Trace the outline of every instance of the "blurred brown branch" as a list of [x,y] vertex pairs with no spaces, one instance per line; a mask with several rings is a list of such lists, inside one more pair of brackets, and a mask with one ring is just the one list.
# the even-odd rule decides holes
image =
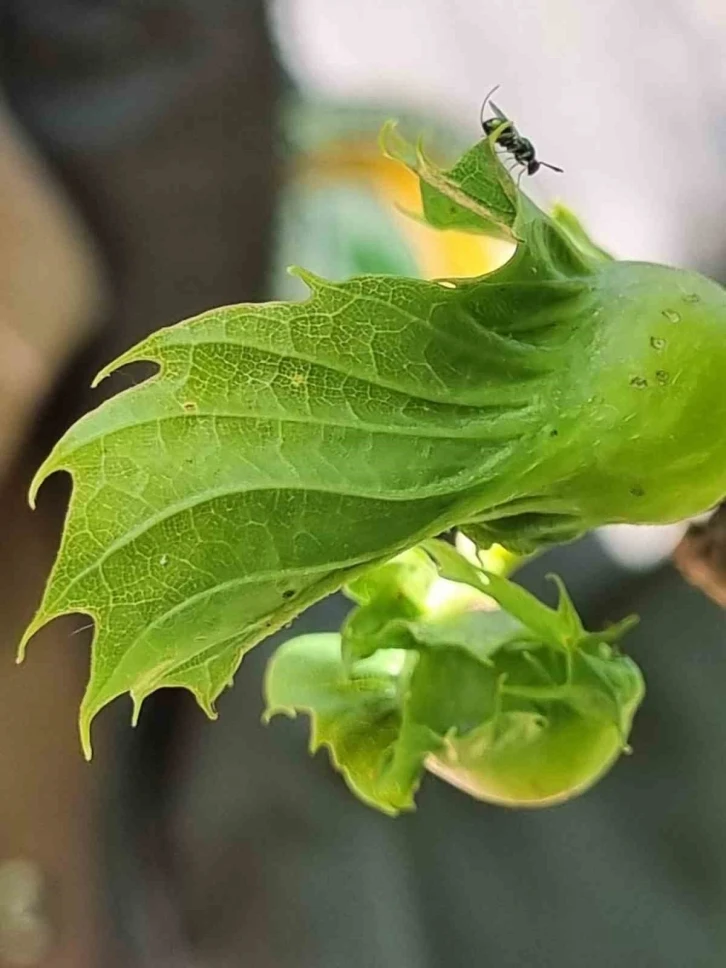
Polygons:
[[726,608],[726,502],[724,502],[706,522],[692,524],[677,547],[673,556],[675,565],[688,582],[698,588],[719,605]]

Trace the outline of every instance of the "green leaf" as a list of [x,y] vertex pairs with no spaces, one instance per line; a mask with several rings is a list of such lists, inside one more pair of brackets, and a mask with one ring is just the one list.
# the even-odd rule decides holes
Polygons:
[[525,589],[501,576],[478,569],[463,557],[455,548],[440,540],[433,539],[422,542],[421,546],[437,562],[442,576],[450,580],[466,583],[484,592],[511,616],[515,618],[537,638],[557,648],[566,647],[581,639],[585,634],[570,598],[561,580],[556,576],[552,576],[558,586],[560,598],[557,610],[552,610]]
[[468,653],[480,663],[491,666],[492,656],[506,644],[514,642],[530,642],[530,638],[521,623],[504,610],[492,607],[491,600],[487,599],[488,605],[463,603],[458,609],[443,614],[436,608],[421,620],[408,623],[410,641],[409,648],[443,649],[457,649]]
[[[371,639],[358,647],[365,660],[346,658],[338,636],[305,636],[287,643],[271,658],[267,680],[268,713],[303,711],[310,715],[313,751],[323,742],[330,746],[334,766],[343,773],[351,789],[364,801],[387,812],[411,808],[425,768],[480,799],[512,805],[542,806],[568,799],[584,791],[614,763],[626,745],[634,714],[643,696],[643,680],[635,663],[612,648],[613,637],[586,632],[561,581],[559,609],[549,609],[505,577],[484,575],[443,542],[428,541],[424,548],[435,555],[443,576],[437,582],[474,582],[477,606],[462,601],[457,609],[439,608],[434,583],[412,617],[410,603],[390,592],[408,569],[423,568],[419,549],[397,559],[397,572],[387,564],[368,573],[368,593],[348,621],[363,641],[366,627],[360,616],[373,613],[379,621],[369,624]],[[478,588],[483,585],[512,611],[492,610]]]
[[396,607],[404,610],[413,617],[423,611],[432,586],[438,577],[438,569],[423,547],[416,547],[405,552],[388,562],[366,572],[346,585],[346,592],[350,598],[362,606],[377,605],[382,601],[392,600]]
[[404,656],[396,652],[386,651],[356,665],[352,672],[347,672],[342,659],[340,636],[334,634],[305,635],[290,641],[279,648],[269,663],[265,681],[266,721],[280,713],[292,716],[301,711],[310,717],[310,750],[314,753],[322,746],[328,746],[333,766],[342,773],[349,787],[360,799],[390,815],[413,808],[413,798],[419,783],[426,754],[439,745],[436,739],[426,728],[410,729],[402,737],[402,719],[398,680],[404,666]]
[[482,568],[477,566],[470,561],[452,545],[445,541],[438,539],[430,539],[422,542],[420,548],[430,556],[436,564],[441,577],[451,581],[469,585],[484,591],[488,588],[487,577]]
[[346,593],[361,606],[353,611],[342,627],[342,654],[347,665],[372,654],[378,648],[379,634],[384,634],[387,648],[408,648],[410,636],[404,621],[400,627],[401,642],[394,646],[395,632],[391,625],[392,621],[414,619],[425,613],[427,597],[438,576],[436,567],[430,557],[421,548],[415,548],[398,556],[385,564],[367,571],[346,586]]
[[185,686],[210,714],[248,649],[314,602],[418,542],[458,525],[468,534],[518,550],[569,539],[589,528],[616,521],[648,523],[683,519],[716,504],[726,493],[726,437],[723,433],[723,374],[726,370],[726,299],[721,287],[691,273],[651,265],[605,260],[571,226],[543,214],[505,175],[489,138],[445,173],[416,153],[427,215],[435,224],[516,235],[517,251],[504,267],[478,279],[430,282],[379,275],[332,283],[298,270],[312,293],[305,302],[228,306],[160,331],[107,367],[100,377],[129,362],[146,360],[159,367],[156,377],[115,397],[78,422],[59,443],[36,475],[31,499],[46,476],[61,469],[73,476],[73,491],[60,550],[41,604],[20,647],[47,621],[70,612],[86,613],[95,623],[90,679],[81,710],[81,736],[88,755],[93,715],[116,697],[129,691],[136,707],[157,687]]
[[386,156],[402,162],[419,177],[424,219],[431,227],[470,232],[510,241],[515,241],[515,226],[519,210],[519,196],[513,181],[496,158],[493,138],[485,138],[467,152],[449,171],[443,170],[427,157],[420,142],[415,146],[408,144],[398,133],[394,122],[388,122],[381,134],[381,145]]
[[[207,313],[181,326],[160,331],[109,367],[147,359],[159,364],[160,375],[112,399],[72,427],[37,474],[32,494],[50,472],[68,470],[75,486],[60,552],[40,609],[24,639],[53,617],[69,612],[89,613],[96,625],[90,682],[80,714],[84,748],[89,752],[89,725],[97,710],[127,690],[137,705],[156,687],[186,685],[208,711],[230,679],[247,649],[375,560],[389,556],[488,504],[501,505],[518,485],[496,468],[526,462],[524,453],[512,463],[512,441],[529,429],[535,415],[525,399],[540,378],[540,353],[482,331],[470,313],[448,312],[461,295],[432,283],[371,277],[334,285],[306,275],[314,293],[307,303],[233,307]],[[526,379],[519,389],[509,381],[516,371]]]
[[[459,648],[450,644],[445,647],[441,641],[436,648],[421,649],[418,659],[411,676],[409,690],[404,706],[405,722],[427,727],[442,740],[462,735],[497,716],[500,703],[500,676],[493,662],[483,663],[473,656],[473,650]],[[480,624],[487,624],[488,615],[482,623],[480,615]]]

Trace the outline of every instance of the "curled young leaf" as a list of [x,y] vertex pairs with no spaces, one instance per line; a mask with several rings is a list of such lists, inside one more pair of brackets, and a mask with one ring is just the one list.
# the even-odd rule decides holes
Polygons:
[[458,230],[514,242],[516,237],[515,228],[519,212],[519,204],[516,187],[496,158],[493,138],[485,138],[469,151],[448,171],[442,170],[427,157],[421,142],[414,146],[408,144],[399,134],[394,123],[390,122],[381,131],[380,143],[385,155],[406,165],[419,177],[420,184],[423,220],[434,228]]
[[[390,813],[411,808],[425,768],[480,800],[511,806],[547,806],[581,794],[609,769],[625,748],[634,715],[645,691],[637,665],[618,651],[613,643],[633,622],[629,620],[603,634],[586,633],[561,582],[559,608],[549,609],[512,581],[479,571],[449,546],[429,541],[425,547],[436,555],[443,577],[429,585],[428,595],[412,616],[403,590],[417,568],[428,582],[428,568],[417,548],[371,574],[370,587],[382,591],[355,609],[340,636],[304,636],[284,644],[269,662],[266,686],[268,718],[278,712],[305,711],[311,718],[312,748],[328,744],[334,766],[343,772],[351,789],[368,803]],[[374,607],[376,620],[368,646],[358,651],[367,658],[345,662],[346,638],[354,628],[357,641],[366,625],[357,616]],[[437,604],[451,600],[436,591],[436,584],[450,585],[451,581],[468,586],[471,598],[454,609]],[[325,650],[325,674],[319,673],[321,650]],[[387,679],[371,674],[386,667]],[[492,598],[502,607],[492,609]]]
[[350,789],[364,802],[392,815],[413,807],[413,796],[418,786],[424,758],[438,741],[423,730],[401,738],[401,712],[398,694],[400,674],[405,663],[405,653],[387,650],[357,663],[350,669],[344,668],[340,638],[337,634],[313,634],[290,640],[279,648],[268,668],[265,685],[267,701],[266,721],[280,713],[293,717],[300,711],[310,716],[310,750],[313,754],[323,745],[329,749],[332,763],[343,775]]

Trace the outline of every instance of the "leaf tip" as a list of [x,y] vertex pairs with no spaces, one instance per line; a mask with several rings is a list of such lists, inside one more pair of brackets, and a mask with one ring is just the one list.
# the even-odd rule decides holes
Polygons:
[[216,721],[219,716],[218,710],[216,709],[215,702],[216,697],[212,696],[211,692],[204,692],[195,688],[192,692],[197,703],[208,718],[212,721]]
[[300,266],[293,265],[288,267],[287,271],[289,275],[300,279],[309,289],[313,294],[325,287],[326,282],[323,278]]
[[25,661],[27,649],[27,645],[35,630],[31,625],[26,630],[21,639],[16,652],[15,661],[16,665],[21,665]]
[[423,215],[405,207],[404,205],[396,202],[393,206],[396,211],[403,216],[415,222],[428,228],[432,228],[426,220]]
[[131,724],[132,728],[136,728],[138,724],[143,704],[146,697],[144,695],[135,693],[132,689],[131,694],[132,706]]
[[55,448],[42,463],[35,473],[31,481],[28,491],[28,504],[32,510],[36,510],[37,497],[40,487],[49,476],[57,470],[64,469],[58,461]]
[[263,725],[268,726],[273,718],[279,715],[284,715],[291,719],[297,719],[297,711],[294,707],[271,705],[268,704],[261,717],[261,721]]
[[381,152],[384,157],[390,160],[397,161],[401,161],[401,147],[405,145],[405,141],[398,132],[398,122],[394,119],[387,119],[382,126],[378,138],[378,145]]
[[26,658],[27,646],[29,642],[40,629],[49,621],[52,616],[46,615],[41,606],[25,630],[18,645],[15,661],[18,665],[22,664]]
[[136,354],[132,354],[132,350],[128,352],[110,362],[97,373],[91,382],[91,389],[96,389],[100,384],[104,380],[124,364],[138,358]]
[[615,645],[628,633],[636,626],[640,623],[640,616],[636,614],[630,614],[624,618],[608,626],[599,633],[590,633],[595,637],[606,642],[611,645]]
[[112,374],[115,368],[115,363],[111,363],[106,366],[95,375],[90,384],[91,389],[96,389],[102,381]]
[[92,759],[93,753],[91,735],[91,724],[96,712],[88,709],[82,704],[79,719],[79,731],[81,746],[84,758],[89,763]]
[[96,389],[102,381],[126,364],[143,360],[147,360],[161,363],[149,351],[150,338],[132,347],[124,353],[110,362],[99,371],[93,379],[90,385],[92,389]]
[[93,688],[93,676],[92,676],[80,705],[78,723],[80,743],[84,757],[89,763],[92,759],[93,753],[91,734],[93,722],[97,714],[114,698],[122,693],[118,691],[104,694]]

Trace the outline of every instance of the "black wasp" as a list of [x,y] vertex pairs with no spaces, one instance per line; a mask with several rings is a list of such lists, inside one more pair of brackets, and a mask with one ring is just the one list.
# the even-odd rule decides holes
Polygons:
[[[522,136],[511,121],[491,99],[492,95],[498,90],[499,84],[489,92],[482,105],[481,112],[481,125],[484,133],[488,136],[504,123],[510,125],[502,131],[497,139],[497,144],[510,153],[516,164],[521,165],[528,175],[534,175],[543,166],[562,174],[563,169],[537,159],[534,146],[530,140]],[[488,102],[496,115],[490,118],[483,118]]]

